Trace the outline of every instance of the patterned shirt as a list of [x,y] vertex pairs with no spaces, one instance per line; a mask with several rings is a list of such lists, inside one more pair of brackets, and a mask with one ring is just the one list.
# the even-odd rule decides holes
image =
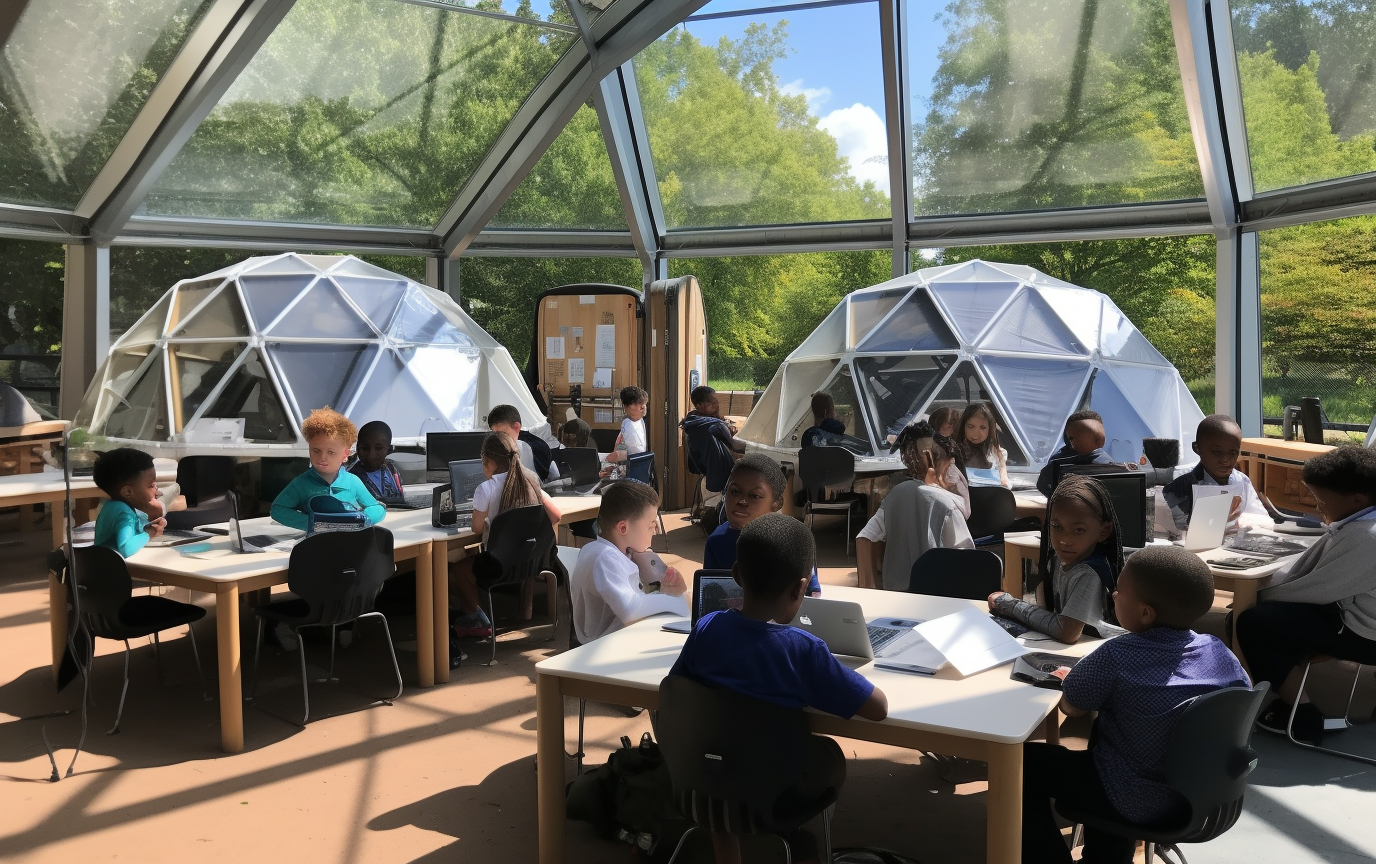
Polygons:
[[1158,626],[1143,633],[1131,633],[1109,640],[1078,663],[1064,680],[1063,693],[1068,703],[1082,710],[1099,711],[1091,747],[1096,767],[1111,803],[1128,821],[1147,826],[1168,817],[1186,801],[1166,784],[1165,761],[1171,734],[1186,700],[1226,687],[1251,685],[1247,675],[1229,649],[1216,637]]

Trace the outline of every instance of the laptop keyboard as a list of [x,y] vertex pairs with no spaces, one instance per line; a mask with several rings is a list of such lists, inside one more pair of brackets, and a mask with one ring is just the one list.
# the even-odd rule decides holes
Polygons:
[[284,540],[289,538],[281,537],[275,537],[271,535],[255,535],[242,538],[245,545],[251,545],[260,548],[266,548]]
[[868,636],[873,652],[877,653],[896,638],[906,632],[906,630],[875,625],[867,625]]
[[433,502],[433,494],[428,491],[423,493],[414,493],[405,495],[404,500],[407,505],[420,509],[431,506]]
[[1306,550],[1304,545],[1263,536],[1251,536],[1225,543],[1225,547],[1234,552],[1273,557],[1285,557],[1298,554]]
[[206,532],[190,529],[167,529],[163,531],[161,536],[174,539],[186,539],[191,540],[203,538],[209,536]]

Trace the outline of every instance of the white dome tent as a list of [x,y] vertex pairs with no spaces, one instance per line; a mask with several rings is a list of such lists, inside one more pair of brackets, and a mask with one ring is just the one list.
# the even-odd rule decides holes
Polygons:
[[797,451],[803,431],[812,425],[809,396],[820,389],[834,396],[838,416],[874,457],[886,456],[888,440],[908,422],[941,407],[986,400],[994,405],[1012,469],[1035,472],[1061,444],[1064,422],[1072,412],[1088,406],[1103,415],[1108,438],[1106,449],[1116,461],[1137,461],[1143,437],[1178,438],[1187,454],[1202,413],[1177,371],[1104,294],[1057,280],[1029,267],[976,260],[922,270],[848,295],[783,363],[739,433],[750,446],[780,454]]
[[300,455],[306,448],[299,422],[315,408],[332,406],[360,425],[373,419],[388,422],[397,444],[422,443],[427,432],[481,430],[488,407],[503,403],[516,405],[538,435],[546,426],[507,350],[475,323],[448,295],[352,257],[286,254],[249,259],[208,275],[176,283],[112,348],[85,396],[74,425],[96,438],[98,449],[129,444],[175,456],[199,453],[270,456]]

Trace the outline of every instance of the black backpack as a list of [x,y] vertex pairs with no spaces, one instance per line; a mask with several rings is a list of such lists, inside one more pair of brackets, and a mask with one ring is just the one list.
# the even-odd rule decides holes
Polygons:
[[566,793],[566,818],[591,823],[603,839],[618,839],[635,847],[641,859],[652,862],[667,862],[683,834],[693,825],[683,817],[673,799],[671,781],[659,747],[648,732],[643,734],[638,745],[632,746],[631,738],[623,736],[621,748],[611,753],[606,764],[590,770],[570,783]]

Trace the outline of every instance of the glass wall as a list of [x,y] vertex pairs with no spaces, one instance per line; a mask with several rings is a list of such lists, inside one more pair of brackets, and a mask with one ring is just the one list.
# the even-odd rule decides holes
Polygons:
[[1185,107],[1167,0],[1054,0],[1038,3],[973,0],[949,4],[943,0],[919,0],[908,6],[908,78],[911,89],[913,197],[917,216],[1131,203],[1202,197],[1202,185]]
[[1259,233],[1262,343],[1262,396],[1268,434],[1279,434],[1278,423],[1286,406],[1299,406],[1301,397],[1318,397],[1329,421],[1357,425],[1364,432],[1376,409],[1376,265],[1376,216],[1345,219]]
[[1371,4],[1349,0],[1231,0],[1233,30],[1254,188],[1259,192],[1376,171],[1376,79],[1373,75],[1372,55],[1376,45],[1376,9]]
[[55,243],[0,239],[0,332],[0,382],[13,386],[28,397],[42,416],[54,418],[57,414],[64,283],[65,247]]
[[877,2],[730,15],[743,5],[759,7],[775,4],[716,0],[635,57],[636,77],[668,228],[820,222],[890,217],[887,143]]

